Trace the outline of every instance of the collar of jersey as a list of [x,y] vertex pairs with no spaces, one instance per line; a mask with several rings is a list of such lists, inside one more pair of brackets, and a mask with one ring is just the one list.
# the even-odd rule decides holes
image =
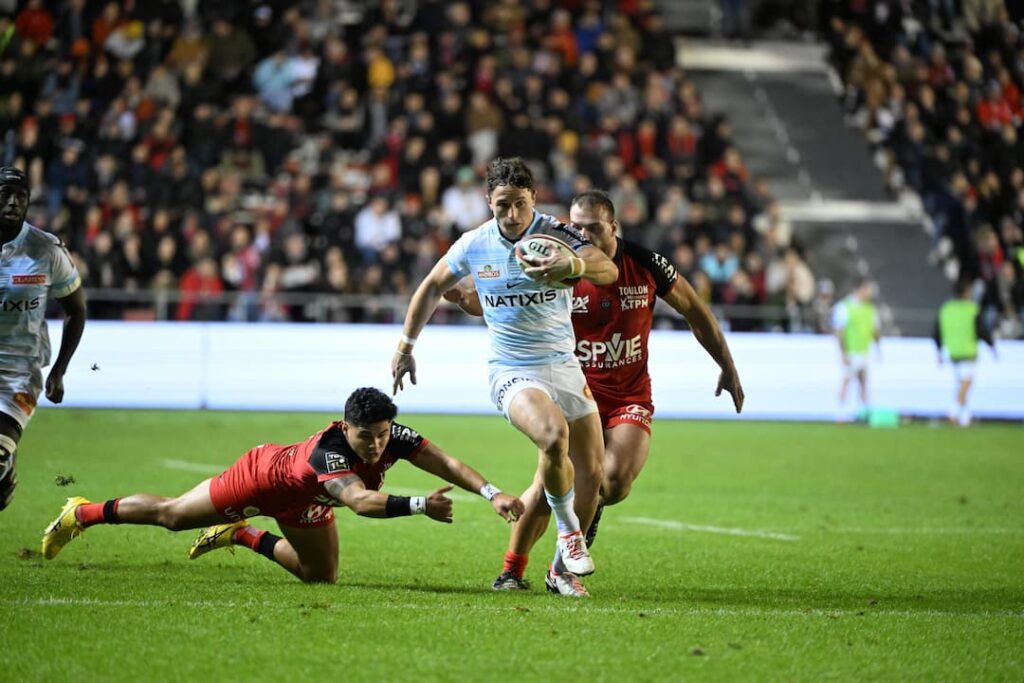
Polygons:
[[492,223],[493,227],[500,239],[509,244],[515,244],[532,229],[539,219],[540,215],[534,208],[533,213],[533,217],[530,224],[516,240],[509,240],[501,231],[496,218],[492,218]]
[[21,230],[15,238],[3,245],[4,248],[14,249],[20,246],[24,242],[30,227],[27,222],[23,222]]

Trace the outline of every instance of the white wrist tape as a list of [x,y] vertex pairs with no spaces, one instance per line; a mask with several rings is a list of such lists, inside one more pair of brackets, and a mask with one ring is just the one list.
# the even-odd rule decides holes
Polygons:
[[497,495],[502,491],[492,484],[488,482],[481,487],[479,491],[480,495],[489,501],[493,499]]
[[420,496],[418,497],[411,497],[409,501],[410,515],[425,514],[426,508],[426,497]]

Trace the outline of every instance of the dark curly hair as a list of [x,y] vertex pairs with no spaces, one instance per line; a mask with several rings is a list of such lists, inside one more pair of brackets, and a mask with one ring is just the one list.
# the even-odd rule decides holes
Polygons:
[[591,208],[596,208],[606,213],[609,220],[611,221],[615,220],[615,209],[614,204],[609,195],[602,190],[596,189],[590,189],[577,194],[572,200],[571,205],[577,205],[584,209]]
[[344,412],[346,421],[354,425],[365,426],[384,421],[392,421],[398,415],[398,408],[386,394],[378,389],[370,387],[363,387],[354,391],[347,399]]
[[503,158],[499,157],[492,161],[488,168],[486,178],[487,193],[490,194],[497,186],[507,186],[530,190],[534,190],[534,177],[529,168],[520,157]]

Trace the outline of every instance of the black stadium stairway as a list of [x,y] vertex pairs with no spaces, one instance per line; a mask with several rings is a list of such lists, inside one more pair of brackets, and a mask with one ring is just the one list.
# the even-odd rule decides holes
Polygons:
[[846,125],[822,46],[791,43],[763,43],[746,48],[737,44],[681,39],[680,60],[698,86],[707,113],[724,113],[732,124],[733,138],[753,176],[765,175],[794,228],[795,235],[807,247],[808,259],[817,276],[832,279],[842,297],[862,274],[874,278],[880,287],[880,308],[886,313],[886,333],[920,336],[930,334],[934,311],[950,290],[942,274],[926,262],[931,242],[924,230],[919,206],[896,203],[888,196],[862,131]]

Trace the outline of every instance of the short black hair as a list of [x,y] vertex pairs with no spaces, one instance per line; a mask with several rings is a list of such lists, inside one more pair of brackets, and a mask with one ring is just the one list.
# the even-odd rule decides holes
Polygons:
[[585,208],[591,208],[595,207],[605,212],[609,216],[610,220],[615,220],[615,209],[613,201],[605,191],[598,189],[588,189],[576,195],[572,200],[570,206],[575,205]]
[[530,190],[534,190],[535,184],[533,174],[522,158],[518,157],[503,158],[499,157],[492,161],[488,168],[486,178],[487,193],[490,194],[497,186],[507,186]]
[[398,415],[398,408],[386,394],[378,389],[370,387],[364,387],[355,390],[348,398],[345,405],[345,420],[351,424],[359,426],[366,426],[383,421],[392,421]]
[[24,171],[14,166],[4,166],[0,168],[0,185],[5,186],[15,186],[28,192],[30,189],[28,178]]

